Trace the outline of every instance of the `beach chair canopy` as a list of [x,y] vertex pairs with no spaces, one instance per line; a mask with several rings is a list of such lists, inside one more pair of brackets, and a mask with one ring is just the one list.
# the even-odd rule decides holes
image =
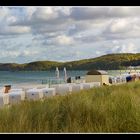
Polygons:
[[87,71],[87,75],[107,75],[109,74],[105,71],[101,70],[92,70],[88,72]]

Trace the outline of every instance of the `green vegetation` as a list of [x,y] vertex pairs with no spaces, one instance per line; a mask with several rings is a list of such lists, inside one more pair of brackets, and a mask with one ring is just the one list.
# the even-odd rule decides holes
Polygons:
[[7,107],[0,109],[0,132],[140,132],[140,81],[135,83],[129,83],[121,85],[115,86],[105,86],[88,90],[86,91],[82,91],[78,93],[74,93],[70,95],[62,96],[58,96],[51,98],[49,98],[43,101],[34,101],[30,102],[26,101],[18,105],[15,105],[8,108]]
[[61,69],[63,69],[65,67],[69,70],[86,70],[97,69],[108,70],[127,69],[125,68],[131,65],[136,66],[140,65],[140,53],[135,54],[125,53],[123,54],[110,54],[95,58],[91,59],[86,59],[77,61],[67,62],[63,63],[65,62],[46,61],[41,61],[33,62],[25,64],[18,64],[12,63],[4,64],[0,64],[0,70],[18,71],[22,70],[24,71],[28,71],[32,70],[37,71],[54,70],[55,70],[56,66],[57,66]]
[[[87,59],[78,61],[76,61],[65,63],[66,67],[70,68],[71,69],[86,70],[97,69],[108,70],[127,69],[125,68],[131,65],[135,65],[134,66],[140,65],[140,53],[136,54],[125,53],[123,54],[110,54],[95,58],[91,59]],[[71,67],[68,66],[70,65]]]

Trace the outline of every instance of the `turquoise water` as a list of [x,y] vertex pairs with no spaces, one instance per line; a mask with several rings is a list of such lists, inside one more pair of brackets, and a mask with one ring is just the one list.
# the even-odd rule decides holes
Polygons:
[[[11,84],[28,83],[34,83],[41,84],[42,82],[42,80],[47,80],[55,78],[55,71],[22,71],[14,72],[4,71],[0,71],[0,86],[2,86],[6,84]],[[67,75],[68,77],[83,76],[85,75],[87,71],[67,71]],[[61,79],[64,79],[64,71],[60,71],[59,73]]]
[[[11,84],[11,85],[15,84],[24,83],[32,83],[41,84],[42,82],[42,80],[47,81],[50,79],[56,78],[55,77],[55,71],[20,71],[14,72],[4,71],[0,71],[0,86],[6,85],[7,84]],[[87,71],[74,71],[70,70],[72,71],[67,70],[67,76],[70,77],[81,76],[81,77],[86,75]],[[111,70],[113,71],[108,71],[108,74],[111,75],[116,75],[120,74],[120,70]],[[63,79],[64,79],[64,71],[60,71],[60,78]],[[123,74],[126,71],[122,71]]]

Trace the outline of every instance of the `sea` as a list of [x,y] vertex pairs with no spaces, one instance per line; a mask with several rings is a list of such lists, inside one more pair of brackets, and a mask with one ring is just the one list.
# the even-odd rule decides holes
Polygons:
[[[47,83],[48,81],[53,79],[54,81],[56,78],[56,72],[54,71],[0,71],[0,87],[4,86],[5,85],[9,85],[26,84],[41,84],[45,82]],[[86,71],[76,71],[70,70],[72,71],[67,70],[67,77],[83,76],[88,72]],[[59,71],[59,75],[60,79],[64,80],[64,71]]]
[[[54,79],[55,81],[56,75],[55,71],[0,71],[0,87],[3,87],[5,85],[12,85],[23,84],[21,83],[26,84],[24,83],[29,84],[27,83],[32,84],[40,84],[44,82],[45,80],[46,84],[50,79]],[[78,76],[84,77],[86,75],[87,71],[83,70],[84,71],[80,70],[82,71],[74,70],[67,70],[67,77],[71,77],[75,78],[73,77]],[[115,76],[116,75],[120,74],[120,72],[120,70],[112,70],[107,72],[109,73],[107,74]],[[60,79],[64,80],[64,71],[59,71],[59,73]],[[121,71],[123,73],[127,72],[123,70],[124,71]]]

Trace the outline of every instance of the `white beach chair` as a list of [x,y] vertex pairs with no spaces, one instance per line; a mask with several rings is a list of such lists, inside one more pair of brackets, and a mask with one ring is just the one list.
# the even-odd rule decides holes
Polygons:
[[9,93],[9,104],[16,104],[21,102],[21,94],[20,94],[17,92],[13,92]]
[[55,96],[56,95],[56,91],[55,88],[43,88],[41,89],[40,89],[43,94],[43,98],[48,97]]
[[82,83],[83,87],[83,89],[87,90],[88,89],[92,88],[93,87],[92,84],[88,83]]
[[72,86],[68,84],[62,84],[64,85],[59,85],[55,87],[56,91],[56,94],[61,95],[70,94],[72,91]]
[[40,89],[30,89],[25,92],[25,96],[27,100],[38,100],[43,98],[43,94]]
[[7,105],[9,104],[9,95],[7,94],[0,93],[0,107],[4,107],[2,106]]
[[81,84],[71,84],[72,88],[72,92],[77,92],[81,90],[83,90],[83,85]]
[[0,93],[4,93],[5,89],[5,87],[1,87],[3,88],[0,88]]
[[19,103],[24,100],[25,100],[25,92],[21,90],[22,91],[11,91],[9,94],[8,92],[9,96],[9,104],[15,104]]

